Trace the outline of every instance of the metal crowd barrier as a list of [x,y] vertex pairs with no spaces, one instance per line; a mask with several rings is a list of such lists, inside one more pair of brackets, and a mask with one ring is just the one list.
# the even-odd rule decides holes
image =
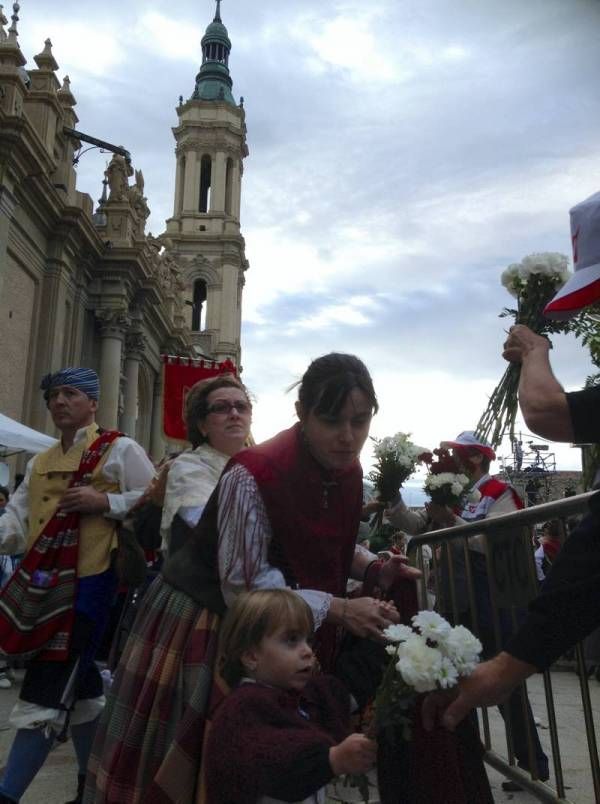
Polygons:
[[[535,525],[559,519],[567,535],[566,519],[586,514],[592,497],[600,498],[600,492],[590,492],[461,526],[432,531],[410,538],[407,556],[430,578],[429,589],[421,582],[419,591],[421,608],[430,608],[434,597],[434,608],[455,624],[462,623],[476,633],[484,645],[486,659],[501,650],[525,613],[528,604],[539,592],[534,556],[533,537]],[[566,790],[557,719],[557,708],[553,692],[551,671],[545,671],[543,677],[550,742],[550,768],[554,770],[554,786],[539,779],[534,744],[536,727],[528,709],[527,684],[522,684],[515,700],[503,707],[506,756],[501,755],[492,743],[488,710],[484,708],[480,711],[486,762],[508,778],[518,783],[541,802],[580,804],[565,797]],[[582,644],[575,646],[576,664],[580,682],[582,712],[589,753],[590,770],[596,802],[600,802],[600,766]],[[515,716],[525,730],[529,772],[518,767],[514,749]],[[425,545],[431,548],[430,567],[426,566],[428,559],[424,554]]]

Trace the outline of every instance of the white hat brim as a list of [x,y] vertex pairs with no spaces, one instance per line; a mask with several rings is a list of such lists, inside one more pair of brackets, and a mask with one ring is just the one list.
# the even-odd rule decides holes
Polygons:
[[600,300],[600,262],[576,271],[569,281],[560,289],[544,310],[544,314],[550,318],[559,320],[568,318],[586,306]]

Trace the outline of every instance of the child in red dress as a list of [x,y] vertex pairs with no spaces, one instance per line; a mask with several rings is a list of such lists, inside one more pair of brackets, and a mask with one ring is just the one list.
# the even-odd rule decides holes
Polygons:
[[332,677],[314,675],[314,656],[310,643],[313,631],[312,613],[301,597],[286,589],[254,591],[240,596],[228,612],[222,631],[222,675],[229,684],[237,686],[219,707],[211,728],[206,749],[207,771],[207,799],[212,804],[272,804],[276,802],[319,803],[325,800],[324,786],[335,776],[348,773],[364,773],[374,765],[376,753],[376,743],[361,734],[349,734],[350,697],[344,687]]

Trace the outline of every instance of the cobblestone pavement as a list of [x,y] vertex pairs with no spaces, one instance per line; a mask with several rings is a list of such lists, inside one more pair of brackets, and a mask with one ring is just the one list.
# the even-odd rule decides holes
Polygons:
[[[559,727],[559,737],[565,782],[569,787],[566,798],[574,804],[594,804],[595,800],[589,768],[589,757],[583,722],[578,679],[573,672],[555,672],[552,676]],[[69,742],[54,750],[27,793],[21,800],[21,804],[63,804],[75,796],[77,767],[72,744]],[[11,690],[0,690],[0,766],[4,764],[14,733],[7,723],[7,719],[18,692],[16,683]],[[535,677],[528,682],[531,703],[535,716],[541,721],[540,735],[543,746],[550,755],[550,742],[543,686],[541,677]],[[490,767],[488,771],[496,802],[512,801],[516,804],[531,804],[537,800],[529,792],[507,793],[501,790],[502,776]],[[505,752],[502,722],[496,710],[490,710],[490,721],[493,747],[501,754]],[[594,681],[590,685],[596,731],[600,726],[600,684]],[[17,673],[19,679],[23,673]]]

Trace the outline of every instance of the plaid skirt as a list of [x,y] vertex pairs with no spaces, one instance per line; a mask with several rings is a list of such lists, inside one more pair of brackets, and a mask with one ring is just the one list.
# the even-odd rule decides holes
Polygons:
[[89,764],[83,802],[87,804],[194,804],[205,800],[200,776],[202,749],[206,734],[209,714],[228,691],[223,681],[214,677],[218,648],[219,617],[198,605],[187,595],[173,588],[159,576],[148,590],[118,666],[99,725]]

